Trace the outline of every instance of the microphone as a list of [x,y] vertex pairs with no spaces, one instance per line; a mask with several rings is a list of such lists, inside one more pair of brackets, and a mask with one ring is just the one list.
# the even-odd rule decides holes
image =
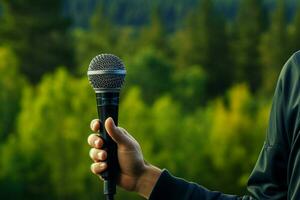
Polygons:
[[[121,59],[114,55],[110,54],[100,54],[92,59],[89,66],[87,74],[90,83],[96,94],[97,109],[99,118],[101,122],[105,122],[108,117],[112,117],[116,125],[118,124],[118,115],[119,93],[122,86],[124,82],[126,71],[125,67]],[[108,168],[101,175],[104,180],[104,194],[108,200],[113,200],[113,197],[116,192],[116,179],[119,172],[119,166],[117,154],[117,145],[108,134],[104,126],[101,126],[99,131],[101,136],[104,141],[103,149],[107,151],[107,160],[106,160]]]

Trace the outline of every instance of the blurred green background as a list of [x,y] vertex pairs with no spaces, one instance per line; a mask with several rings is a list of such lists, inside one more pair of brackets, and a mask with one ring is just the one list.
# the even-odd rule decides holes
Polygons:
[[[87,137],[90,133],[89,126],[90,120],[97,117],[94,93],[87,80],[86,73],[90,60],[99,53],[112,53],[117,55],[125,62],[127,69],[126,83],[122,91],[119,123],[129,131],[141,144],[146,160],[162,168],[167,168],[175,175],[203,185],[211,189],[234,194],[244,194],[248,177],[255,163],[264,140],[272,97],[278,75],[283,65],[290,55],[300,48],[300,9],[296,0],[166,0],[162,1],[118,0],[0,0],[0,199],[44,199],[71,200],[102,199],[102,182],[90,172],[89,148],[86,141]],[[137,200],[142,198],[119,189],[116,199],[129,200]]]

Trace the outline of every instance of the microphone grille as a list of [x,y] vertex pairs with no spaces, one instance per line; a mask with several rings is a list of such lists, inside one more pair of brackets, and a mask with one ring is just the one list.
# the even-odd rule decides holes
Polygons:
[[92,59],[88,69],[88,78],[90,83],[96,92],[118,92],[122,86],[123,85],[126,73],[125,67],[121,59],[114,55],[110,54],[100,54]]
[[123,63],[121,59],[116,56],[112,54],[100,54],[93,58],[89,66],[89,71],[96,70],[112,70],[116,69],[116,70],[120,69],[122,70],[125,68]]

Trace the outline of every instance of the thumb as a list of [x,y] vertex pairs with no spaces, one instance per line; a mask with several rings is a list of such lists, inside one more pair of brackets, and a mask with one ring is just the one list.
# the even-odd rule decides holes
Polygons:
[[123,144],[127,142],[128,140],[127,136],[126,135],[121,129],[116,126],[112,118],[110,116],[107,120],[106,118],[105,124],[105,128],[112,139],[118,144]]

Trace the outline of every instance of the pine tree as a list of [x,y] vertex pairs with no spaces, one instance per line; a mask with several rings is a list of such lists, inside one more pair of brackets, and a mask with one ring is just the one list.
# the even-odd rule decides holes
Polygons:
[[0,33],[0,44],[8,44],[15,52],[20,61],[20,67],[22,72],[33,82],[37,82],[46,71],[51,71],[59,65],[65,65],[69,67],[73,67],[73,60],[72,45],[68,29],[70,24],[68,20],[61,16],[61,0],[57,0],[39,1],[35,0],[21,1],[17,1],[3,0],[3,19],[1,20]]
[[260,48],[261,53],[261,57],[264,70],[263,72],[264,78],[263,83],[265,92],[273,93],[276,81],[278,77],[280,71],[282,67],[288,58],[289,54],[288,50],[287,31],[287,21],[286,4],[285,0],[278,0],[276,8],[272,14],[271,26],[269,31],[264,34]]
[[208,82],[207,83],[208,92],[207,96],[210,97],[222,94],[231,84],[232,78],[232,68],[229,56],[229,47],[225,21],[216,10],[212,0],[203,0],[193,14],[189,17],[185,33],[186,35],[180,43],[184,48],[178,47],[178,56],[185,61],[185,66],[189,66],[198,65],[202,66],[206,73]]
[[80,67],[78,70],[80,74],[86,74],[86,70],[92,58],[97,55],[101,53],[110,53],[120,55],[118,51],[118,47],[119,37],[122,37],[122,33],[114,26],[110,16],[108,16],[103,3],[99,3],[92,16],[90,20],[90,29],[86,30],[79,29],[75,31],[76,45],[76,61]]
[[165,26],[163,22],[163,19],[161,15],[161,10],[157,7],[153,7],[150,14],[150,21],[149,25],[143,28],[140,34],[140,38],[139,45],[142,47],[146,46],[150,46],[162,52],[167,52],[167,35]]
[[142,50],[133,58],[132,63],[128,63],[128,71],[130,72],[126,78],[126,83],[127,87],[134,86],[138,86],[142,89],[143,93],[143,99],[146,103],[151,104],[158,98],[164,94],[170,93],[173,85],[173,82],[171,77],[172,73],[172,66],[163,54],[156,49],[148,47]]
[[252,90],[256,90],[260,86],[261,82],[261,73],[262,67],[259,58],[259,49],[257,44],[259,44],[262,32],[264,31],[265,21],[262,2],[261,0],[242,0],[240,6],[236,24],[236,33],[233,49],[234,47],[234,58],[236,67],[235,72],[235,77],[238,82],[246,81],[249,85]]
[[20,109],[20,98],[23,88],[26,83],[23,76],[19,72],[18,67],[19,63],[15,55],[8,49],[0,46],[0,106],[0,147],[3,142],[6,142],[7,137],[13,132],[15,131],[16,120]]

